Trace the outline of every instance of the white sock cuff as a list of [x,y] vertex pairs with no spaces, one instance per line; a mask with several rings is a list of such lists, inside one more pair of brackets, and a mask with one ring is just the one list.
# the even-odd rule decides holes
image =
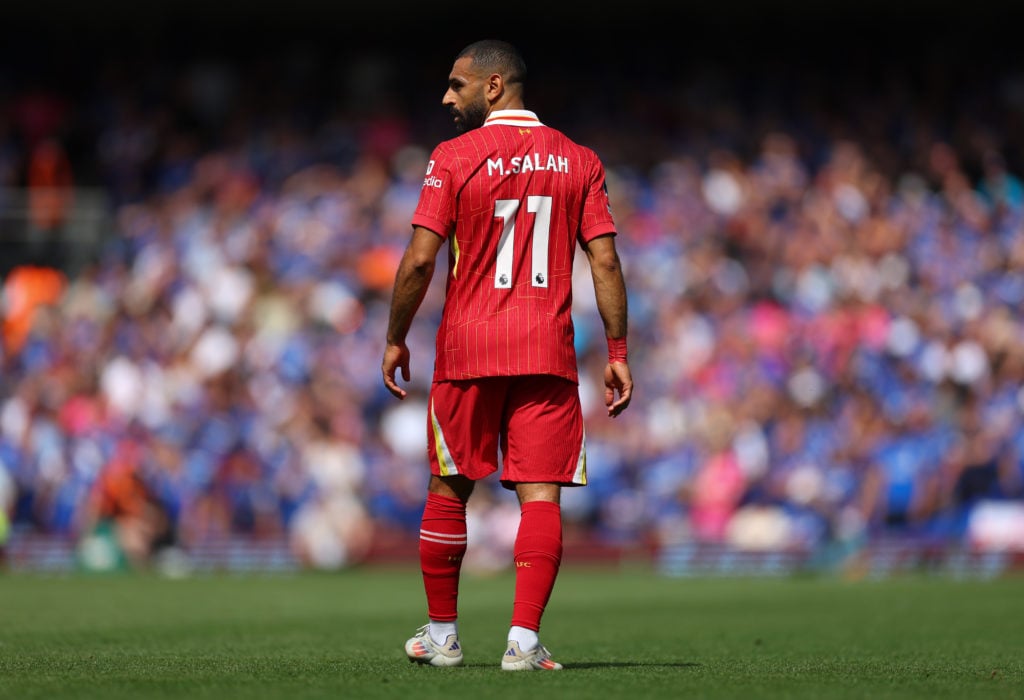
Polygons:
[[431,620],[429,624],[429,631],[431,639],[437,644],[442,644],[447,640],[448,636],[453,634],[457,635],[457,622],[444,622]]
[[520,650],[527,652],[535,648],[539,642],[538,632],[521,626],[512,626],[509,631],[508,637],[508,641],[514,641],[518,643]]

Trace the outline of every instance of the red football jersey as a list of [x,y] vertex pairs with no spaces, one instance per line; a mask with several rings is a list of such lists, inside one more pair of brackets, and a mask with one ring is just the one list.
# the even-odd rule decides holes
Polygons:
[[440,144],[432,153],[412,224],[424,227],[449,240],[449,263],[445,303],[437,338],[434,380],[529,374],[551,374],[578,381],[572,318],[572,269],[577,242],[616,232],[609,205],[603,164],[592,150],[572,142],[565,134],[542,124],[534,113],[523,109],[492,112],[483,126]]

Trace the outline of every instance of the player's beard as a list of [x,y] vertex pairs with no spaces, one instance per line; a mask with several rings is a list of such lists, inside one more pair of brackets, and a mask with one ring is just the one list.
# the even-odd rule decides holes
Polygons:
[[455,124],[456,130],[462,133],[469,131],[482,126],[485,121],[487,116],[486,105],[481,103],[477,104],[470,103],[463,111],[451,106],[451,111],[455,118]]

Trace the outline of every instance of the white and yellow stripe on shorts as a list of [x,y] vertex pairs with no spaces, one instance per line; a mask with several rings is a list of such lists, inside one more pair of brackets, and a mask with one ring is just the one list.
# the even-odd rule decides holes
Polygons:
[[575,470],[572,479],[572,484],[587,485],[586,460],[586,451],[585,444],[586,438],[584,429],[582,434],[579,453]]
[[434,437],[434,447],[436,456],[439,466],[441,476],[448,476],[455,475],[460,473],[451,454],[444,437],[443,431],[437,419],[432,399],[431,403],[430,414],[431,429]]

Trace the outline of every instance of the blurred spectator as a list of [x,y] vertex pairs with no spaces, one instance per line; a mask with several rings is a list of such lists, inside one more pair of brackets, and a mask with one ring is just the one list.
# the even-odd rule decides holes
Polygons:
[[147,482],[142,472],[142,455],[138,445],[125,439],[116,448],[110,459],[101,469],[90,489],[79,527],[81,534],[79,553],[83,566],[89,570],[105,570],[123,568],[142,570],[148,568],[158,547],[173,544],[175,525],[151,484]]
[[33,265],[22,265],[13,269],[6,277],[3,283],[3,335],[4,345],[7,353],[16,355],[22,351],[42,310],[56,305],[61,301],[67,285],[67,280],[63,272],[53,267]]
[[64,149],[57,140],[48,138],[40,141],[29,154],[27,181],[29,204],[29,218],[38,235],[45,236],[64,223],[73,201],[73,191],[74,181],[70,162]]
[[58,137],[66,130],[68,121],[71,117],[73,99],[37,80],[15,95],[10,108],[11,118],[16,128],[22,137],[26,152],[33,153],[42,142]]
[[310,568],[325,569],[337,569],[362,563],[372,546],[374,529],[363,499],[363,484],[366,469],[362,456],[356,446],[333,435],[328,420],[320,416],[310,424],[311,434],[303,440],[302,464],[309,471],[315,494],[301,505],[295,514],[291,530],[291,539],[299,561]]

